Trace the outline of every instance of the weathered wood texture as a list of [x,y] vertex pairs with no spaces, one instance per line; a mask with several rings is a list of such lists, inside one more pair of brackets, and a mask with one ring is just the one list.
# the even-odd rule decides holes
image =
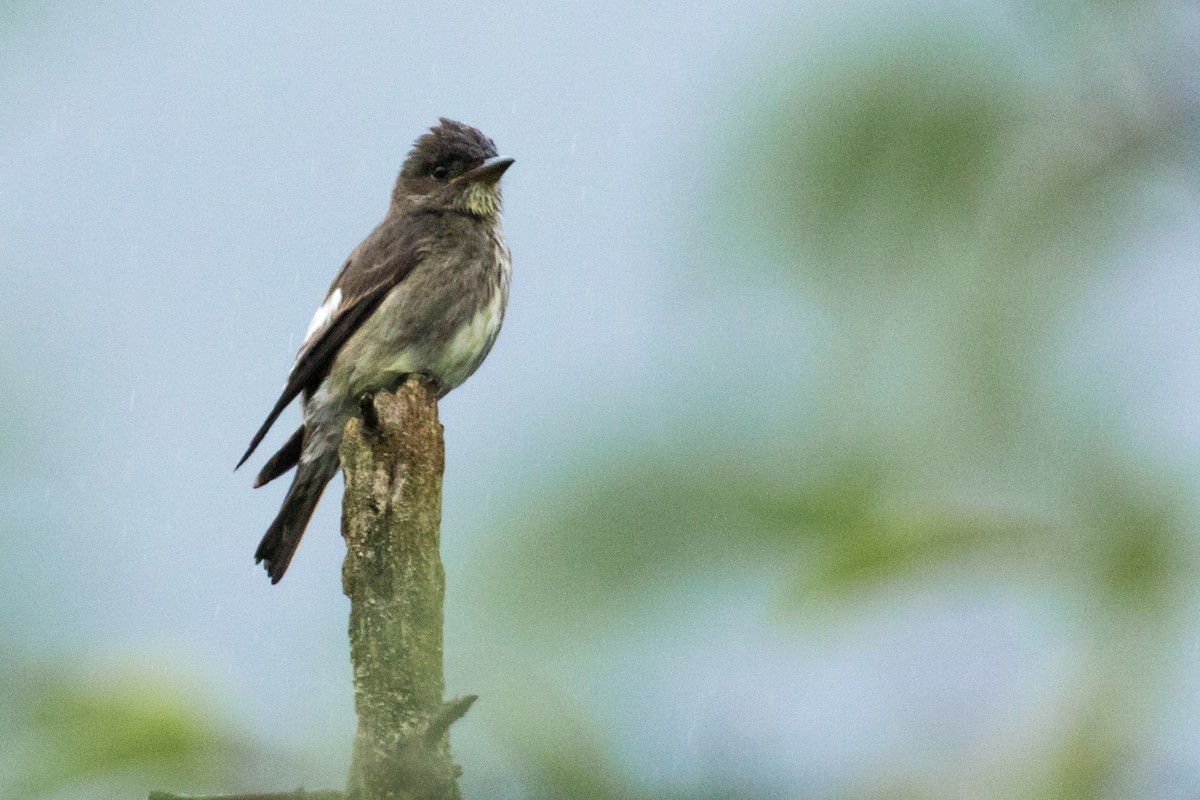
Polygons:
[[347,791],[350,800],[452,800],[459,797],[457,778],[460,771],[452,762],[446,730],[470,705],[443,703],[443,602],[446,581],[440,555],[440,531],[444,445],[435,396],[424,383],[411,378],[394,394],[381,393],[364,403],[363,416],[348,423],[340,452],[346,483],[343,505],[343,533],[347,546],[342,585],[351,602],[349,634],[358,724]]

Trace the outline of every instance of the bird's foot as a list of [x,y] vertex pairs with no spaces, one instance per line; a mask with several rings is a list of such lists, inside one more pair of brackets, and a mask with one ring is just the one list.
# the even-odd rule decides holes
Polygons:
[[448,390],[440,379],[432,375],[421,373],[419,377],[429,390],[435,397],[442,397]]

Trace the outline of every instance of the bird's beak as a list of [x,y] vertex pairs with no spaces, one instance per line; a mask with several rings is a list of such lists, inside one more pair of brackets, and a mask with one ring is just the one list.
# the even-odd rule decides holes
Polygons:
[[486,160],[479,166],[453,179],[451,183],[496,183],[507,169],[514,163],[514,159],[497,156]]

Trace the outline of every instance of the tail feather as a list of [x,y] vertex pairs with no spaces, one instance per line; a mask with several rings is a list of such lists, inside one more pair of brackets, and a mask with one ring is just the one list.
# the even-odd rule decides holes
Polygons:
[[286,407],[296,396],[299,392],[290,392],[291,386],[288,386],[252,439],[247,449],[235,467],[235,471],[241,467],[249,458],[266,435],[270,428]]
[[254,485],[255,488],[259,488],[285,473],[296,465],[299,461],[303,447],[304,426],[302,424],[293,434],[282,448],[275,455],[270,458],[257,475]]
[[286,571],[327,484],[336,473],[339,465],[338,459],[334,456],[301,464],[278,514],[261,541],[255,554],[256,563],[263,563],[272,583],[278,583]]

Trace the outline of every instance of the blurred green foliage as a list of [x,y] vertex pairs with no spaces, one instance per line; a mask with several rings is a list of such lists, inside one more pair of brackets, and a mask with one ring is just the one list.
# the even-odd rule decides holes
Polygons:
[[[1023,112],[1019,89],[963,42],[921,38],[832,67],[794,88],[747,133],[748,152],[738,163],[751,165],[743,183],[733,176],[734,185],[742,184],[744,221],[791,255],[801,254],[810,268],[806,272],[851,293],[861,291],[865,271],[875,267],[889,277],[903,277],[913,259],[922,261],[941,230],[969,225],[987,196],[988,186],[1011,129]],[[846,263],[874,257],[875,263]]]
[[[602,463],[584,463],[535,501],[498,548],[479,590],[498,626],[549,648],[602,653],[606,637],[667,607],[666,599],[696,579],[785,575],[770,614],[806,620],[819,612],[832,622],[856,604],[907,587],[977,580],[1009,582],[1043,602],[1073,608],[1082,677],[1062,697],[1066,711],[1040,724],[1036,751],[980,754],[993,798],[1097,798],[1122,796],[1144,776],[1155,721],[1169,700],[1167,675],[1189,601],[1188,577],[1197,569],[1194,508],[1181,478],[1131,452],[1126,433],[1084,416],[1052,366],[1063,314],[1101,278],[1116,247],[1133,247],[1147,231],[1177,222],[1163,185],[1197,186],[1195,109],[1175,89],[1197,79],[1194,60],[1174,61],[1154,46],[1171,38],[1176,6],[1083,3],[1029,15],[1008,33],[935,23],[892,32],[885,43],[848,42],[821,63],[805,62],[785,88],[765,90],[760,114],[746,122],[733,174],[716,176],[725,205],[716,231],[733,231],[713,269],[735,276],[745,263],[775,263],[794,291],[826,314],[831,346],[804,356],[818,361],[821,389],[811,428],[775,431],[776,441],[714,447],[720,432],[698,429],[673,438],[694,444],[655,450],[633,446]],[[560,751],[584,776],[547,757],[545,743],[526,723],[512,740],[526,743],[529,771],[551,796],[610,797],[618,769],[593,747],[580,754],[555,736]],[[954,797],[977,776],[914,772],[898,779],[883,765],[837,797]],[[619,796],[664,797],[671,789],[627,786]],[[526,712],[544,720],[565,710],[566,701]],[[531,696],[517,691],[508,702],[529,704]],[[781,359],[798,351],[781,341]]]
[[255,747],[230,732],[230,726],[213,719],[191,693],[174,679],[130,671],[115,671],[95,679],[29,663],[14,662],[11,653],[0,671],[5,687],[5,701],[0,717],[0,736],[6,745],[0,760],[0,796],[14,800],[67,797],[142,796],[157,785],[198,791],[228,786],[247,775],[260,760]]

